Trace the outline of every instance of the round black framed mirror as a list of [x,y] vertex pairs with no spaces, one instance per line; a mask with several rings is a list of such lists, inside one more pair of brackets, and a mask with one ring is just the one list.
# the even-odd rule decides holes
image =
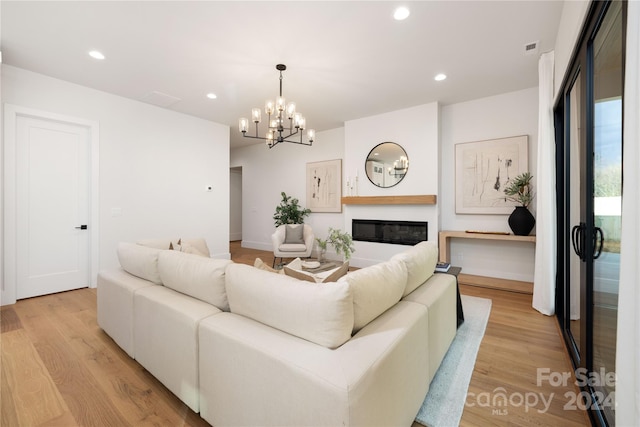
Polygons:
[[385,188],[393,187],[402,181],[406,175],[409,167],[409,162],[407,154],[403,147],[396,143],[392,142],[384,142],[375,146],[369,153],[365,162],[365,168],[366,174],[371,183],[378,187]]

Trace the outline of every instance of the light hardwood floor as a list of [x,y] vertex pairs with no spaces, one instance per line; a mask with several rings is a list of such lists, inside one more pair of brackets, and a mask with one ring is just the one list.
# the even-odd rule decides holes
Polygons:
[[[98,326],[96,320],[96,289],[82,289],[19,301],[14,305],[1,307],[0,426],[134,426],[151,425],[180,426],[208,426],[206,422],[183,404],[140,365],[125,354]],[[461,421],[462,426],[512,425],[585,426],[589,422],[583,412],[562,408],[571,401],[563,394],[577,391],[570,380],[565,387],[553,387],[547,382],[537,386],[537,368],[548,368],[550,372],[570,372],[570,365],[559,335],[555,318],[541,315],[530,307],[530,295],[462,286],[461,293],[493,299],[491,316],[481,345],[469,390],[470,396]],[[252,264],[257,256],[270,265],[273,259],[271,252],[243,249],[235,241],[231,246],[232,259],[237,262]],[[553,396],[550,408],[546,412],[542,403],[528,409],[520,403],[519,397],[534,396],[528,393],[542,394],[546,400]],[[486,396],[491,400],[501,392],[509,399],[506,406],[485,406]]]

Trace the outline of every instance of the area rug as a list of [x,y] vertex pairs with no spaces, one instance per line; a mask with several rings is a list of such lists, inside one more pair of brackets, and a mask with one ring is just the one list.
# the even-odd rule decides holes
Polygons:
[[462,415],[469,385],[480,344],[484,335],[491,308],[491,300],[483,298],[461,295],[465,320],[458,330],[452,343],[432,381],[427,395],[416,417],[417,422],[428,427],[439,427],[458,426]]

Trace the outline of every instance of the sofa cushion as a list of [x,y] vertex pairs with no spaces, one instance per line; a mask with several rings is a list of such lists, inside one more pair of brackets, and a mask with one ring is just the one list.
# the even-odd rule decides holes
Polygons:
[[438,248],[433,242],[423,241],[408,249],[400,253],[393,256],[390,260],[398,260],[403,262],[406,267],[408,275],[408,279],[402,296],[406,296],[430,278],[434,273],[435,266],[438,258]]
[[355,333],[395,304],[401,299],[407,280],[407,271],[404,263],[397,260],[382,263],[356,270],[339,279],[337,283],[348,283],[353,293],[354,317],[354,325],[353,332]]
[[130,274],[149,281],[156,284],[163,284],[158,271],[158,257],[162,250],[158,249],[125,242],[120,242],[117,249],[117,254],[121,267]]
[[353,326],[353,299],[348,284],[338,282],[323,284],[306,282],[284,275],[277,275],[247,265],[232,264],[227,267],[226,282],[230,311],[257,321],[290,334],[329,348],[335,348],[349,340]]
[[[184,249],[184,245],[190,246],[206,257],[210,257],[210,253],[205,239],[201,238],[180,238],[178,239],[147,239],[136,241],[136,244],[159,249],[170,249],[170,244],[181,246],[180,251],[190,253],[194,253]],[[176,250],[175,246],[173,250]]]
[[168,250],[162,252],[159,257],[158,268],[162,282],[165,286],[213,305],[224,311],[229,310],[225,287],[225,269],[233,261],[209,258],[177,251]]

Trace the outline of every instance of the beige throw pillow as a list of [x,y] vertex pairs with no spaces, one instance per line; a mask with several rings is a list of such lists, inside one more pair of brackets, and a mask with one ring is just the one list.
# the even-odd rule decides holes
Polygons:
[[391,260],[354,271],[340,278],[338,283],[348,283],[353,294],[354,314],[354,328],[353,333],[357,332],[388,309],[394,305],[401,299],[407,280],[407,272],[404,262]]

